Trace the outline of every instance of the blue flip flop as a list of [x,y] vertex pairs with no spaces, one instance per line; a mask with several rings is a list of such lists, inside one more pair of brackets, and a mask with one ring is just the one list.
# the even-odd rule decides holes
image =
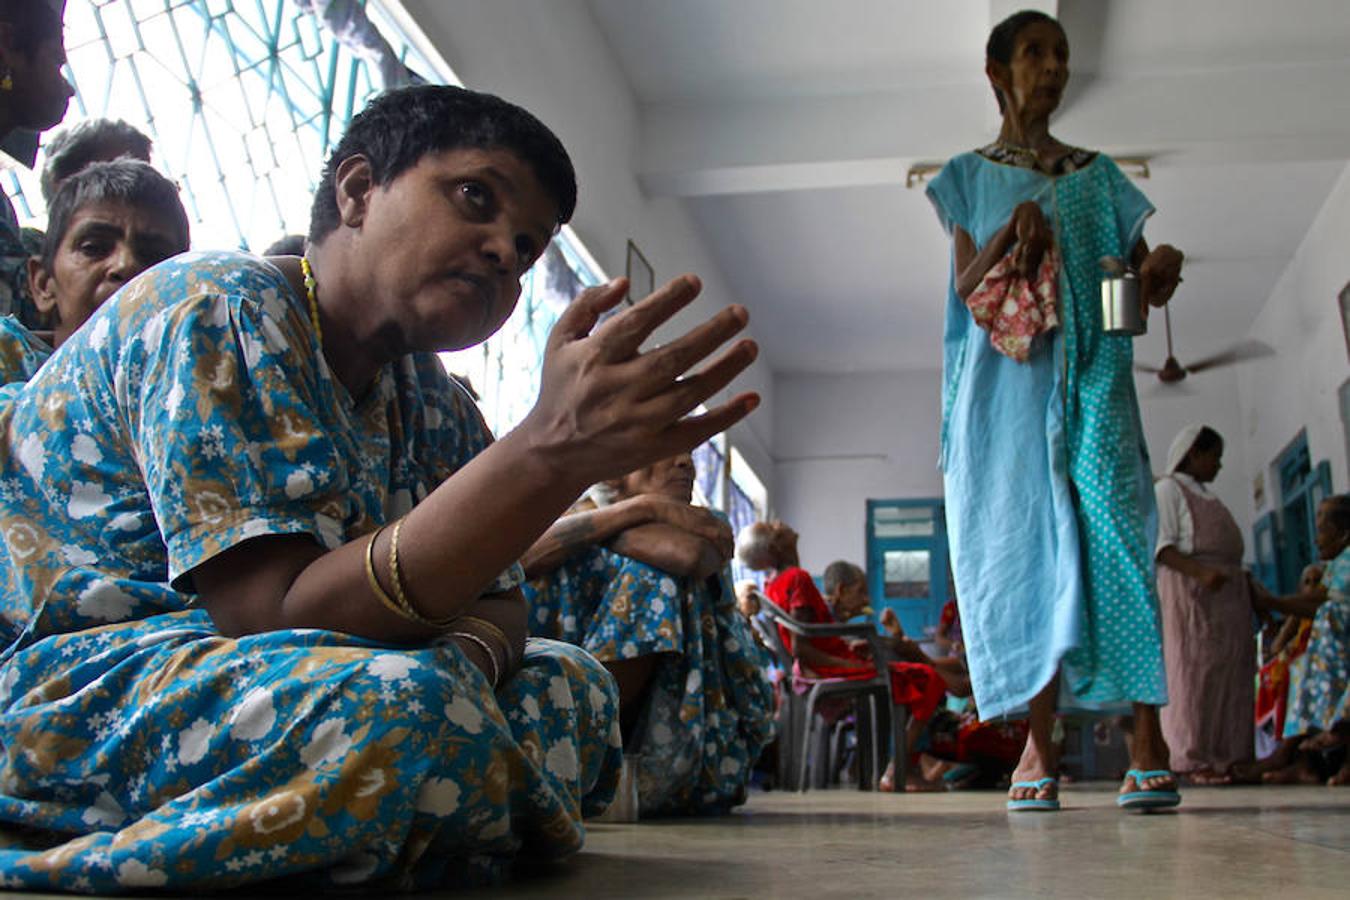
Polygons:
[[[1139,790],[1118,795],[1116,802],[1121,809],[1145,811],[1177,807],[1181,801],[1180,793],[1175,790]],[[1137,786],[1150,778],[1175,777],[1169,770],[1146,770],[1129,769],[1125,776],[1134,780]]]
[[956,764],[952,769],[943,773],[942,780],[946,786],[953,787],[977,774],[980,770],[978,765],[968,762]]
[[[1058,799],[1046,799],[1027,798],[1023,799],[1009,799],[1006,804],[1008,811],[1023,811],[1044,812],[1059,811],[1060,803]],[[1044,777],[1034,781],[1021,781],[1012,783],[1011,788],[1016,789],[1020,788],[1033,789],[1039,793],[1046,785],[1057,785],[1057,779],[1052,777]]]

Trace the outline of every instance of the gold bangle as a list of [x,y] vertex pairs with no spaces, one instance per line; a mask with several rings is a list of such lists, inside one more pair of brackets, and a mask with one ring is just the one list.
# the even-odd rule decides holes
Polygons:
[[382,526],[370,535],[365,552],[365,569],[369,585],[372,592],[384,607],[403,618],[407,617],[404,613],[387,593],[379,583],[376,574],[374,564],[374,546],[378,537],[386,526]]
[[392,530],[388,563],[395,594],[394,599],[406,618],[430,628],[443,631],[450,627],[457,619],[453,616],[440,619],[433,619],[423,614],[413,606],[404,589],[401,576],[401,570],[398,558],[398,542],[404,518],[399,518],[394,524]]
[[492,668],[492,673],[490,681],[493,687],[497,685],[501,675],[501,667],[488,642],[479,636],[470,632],[462,631],[450,632],[451,638],[464,638],[477,645],[486,655]]
[[507,668],[514,668],[515,662],[512,646],[504,631],[494,623],[481,617],[469,616],[462,616],[456,622],[457,626],[464,626],[472,624],[477,624],[486,630],[490,636],[500,643],[505,653]]

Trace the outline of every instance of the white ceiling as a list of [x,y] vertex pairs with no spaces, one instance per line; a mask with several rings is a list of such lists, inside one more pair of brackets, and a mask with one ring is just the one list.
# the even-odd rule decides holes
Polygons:
[[[1160,210],[1146,232],[1152,242],[1174,242],[1191,256],[1172,317],[1181,361],[1210,354],[1243,337],[1350,156],[1350,1],[1337,0],[1062,0],[1058,4],[967,0],[590,0],[593,16],[628,78],[642,116],[639,177],[650,194],[683,198],[733,288],[751,309],[756,333],[773,371],[842,373],[938,366],[949,246],[921,190],[903,187],[909,164],[941,160],[993,138],[999,119],[983,73],[983,45],[992,24],[1026,4],[1056,13],[1067,28],[1071,46],[1072,84],[1052,130],[1064,140],[1114,153],[1150,155],[1152,178],[1138,182]],[[1164,356],[1157,328],[1136,345],[1139,357]]]

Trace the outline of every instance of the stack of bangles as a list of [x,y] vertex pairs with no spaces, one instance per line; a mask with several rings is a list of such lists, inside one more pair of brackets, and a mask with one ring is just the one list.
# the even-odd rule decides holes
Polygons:
[[[448,637],[466,640],[482,650],[491,667],[491,683],[496,686],[504,675],[515,670],[516,663],[511,644],[503,630],[495,624],[485,619],[472,616],[454,616],[436,620],[424,615],[412,605],[403,585],[398,557],[400,531],[404,520],[400,518],[393,523],[388,560],[389,580],[393,587],[393,597],[383,588],[376,575],[374,552],[376,540],[388,525],[382,526],[372,533],[367,543],[365,555],[365,569],[370,588],[382,605],[403,619],[437,631]],[[500,651],[500,658],[494,644]]]

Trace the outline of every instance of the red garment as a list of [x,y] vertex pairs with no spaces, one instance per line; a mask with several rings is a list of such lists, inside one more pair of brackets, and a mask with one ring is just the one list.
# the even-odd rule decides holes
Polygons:
[[1306,651],[1311,633],[1311,620],[1305,619],[1300,624],[1295,636],[1281,652],[1263,665],[1259,671],[1255,710],[1256,724],[1278,739],[1283,735],[1284,722],[1286,713],[1290,665]]
[[[940,674],[931,666],[920,663],[893,662],[889,664],[893,703],[908,707],[912,716],[919,721],[927,721],[943,701],[948,687]],[[792,567],[781,572],[765,586],[765,593],[771,601],[794,617],[810,623],[833,623],[835,619],[809,574],[799,567]],[[815,666],[807,673],[818,678],[839,678],[855,680],[866,680],[875,677],[876,670],[870,661],[859,655],[842,639],[835,637],[811,638],[814,648],[836,657],[857,662],[860,667]],[[779,626],[779,632],[785,646],[792,647],[792,635],[783,626]],[[799,659],[797,668],[803,668]]]

